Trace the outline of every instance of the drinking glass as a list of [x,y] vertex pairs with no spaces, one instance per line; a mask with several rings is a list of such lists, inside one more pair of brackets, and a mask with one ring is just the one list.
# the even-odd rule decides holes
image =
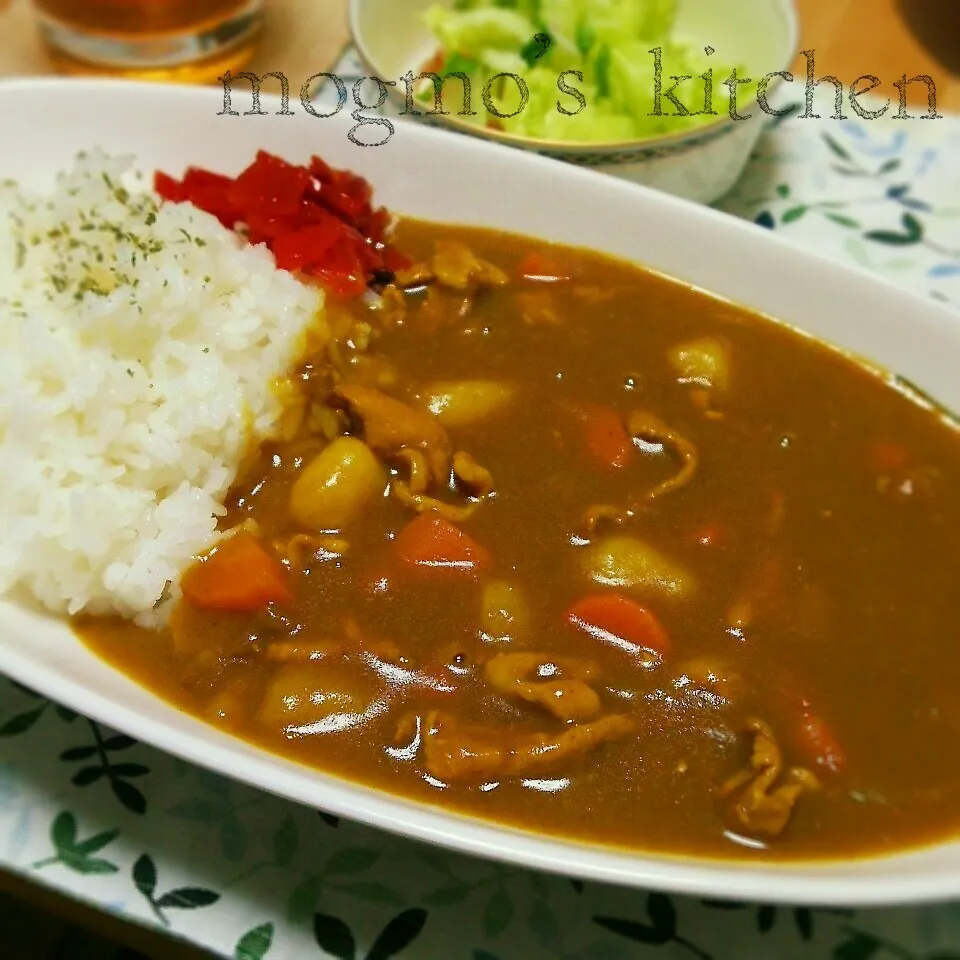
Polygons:
[[58,70],[72,74],[99,74],[192,83],[212,82],[225,72],[242,70],[255,51],[261,30],[262,0],[33,0],[39,19],[40,33]]

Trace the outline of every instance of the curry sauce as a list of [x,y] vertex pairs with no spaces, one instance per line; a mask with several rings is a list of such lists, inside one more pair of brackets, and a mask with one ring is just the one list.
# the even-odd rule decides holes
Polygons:
[[876,854],[941,838],[960,828],[960,770],[952,756],[960,735],[960,657],[953,599],[960,569],[960,437],[952,423],[872,371],[790,329],[645,270],[600,255],[493,232],[404,220],[393,241],[414,263],[386,280],[375,303],[354,300],[330,306],[341,336],[330,352],[304,359],[282,437],[260,449],[234,486],[221,527],[237,533],[186,573],[168,628],[153,633],[119,621],[86,619],[75,626],[91,649],[185,711],[271,751],[382,790],[536,831],[628,848],[705,856],[795,859]]

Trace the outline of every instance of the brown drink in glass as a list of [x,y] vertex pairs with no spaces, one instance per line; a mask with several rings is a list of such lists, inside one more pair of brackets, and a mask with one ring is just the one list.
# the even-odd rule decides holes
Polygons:
[[227,70],[240,71],[255,51],[261,25],[262,0],[33,0],[40,19],[40,32],[59,71],[74,74],[125,76],[135,78],[198,83],[213,82]]

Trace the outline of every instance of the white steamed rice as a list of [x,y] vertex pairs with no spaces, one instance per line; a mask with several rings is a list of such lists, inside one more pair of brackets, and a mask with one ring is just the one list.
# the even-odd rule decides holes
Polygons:
[[150,622],[152,609],[191,558],[212,544],[224,497],[251,442],[268,436],[277,426],[282,409],[272,386],[298,358],[307,329],[320,330],[323,295],[276,267],[266,248],[249,246],[207,214],[188,204],[161,204],[135,172],[130,159],[83,153],[49,195],[27,195],[10,182],[0,186],[0,595],[25,590],[46,607],[61,614],[114,613]]

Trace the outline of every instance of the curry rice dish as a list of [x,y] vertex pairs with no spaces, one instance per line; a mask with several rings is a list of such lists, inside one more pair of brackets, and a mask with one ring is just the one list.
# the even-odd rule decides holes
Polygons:
[[[75,631],[97,654],[183,710],[271,751],[385,791],[521,828],[630,849],[724,858],[806,859],[874,855],[937,840],[958,832],[960,772],[951,761],[960,732],[960,666],[953,606],[960,525],[960,440],[953,422],[905,386],[804,335],[657,274],[599,254],[481,229],[374,217],[368,185],[325,166],[295,168],[262,154],[237,181],[194,171],[181,180],[157,177],[162,209],[207,209],[229,230],[272,251],[279,271],[322,293],[325,336],[303,336],[298,356],[279,379],[277,421],[238,456],[212,539],[163,592],[160,622],[135,622],[128,612],[73,611]],[[376,263],[318,254],[328,222],[306,206],[327,189],[327,209],[381,259]],[[281,215],[250,227],[264,195],[287,197]],[[258,172],[258,191],[236,187]]]

